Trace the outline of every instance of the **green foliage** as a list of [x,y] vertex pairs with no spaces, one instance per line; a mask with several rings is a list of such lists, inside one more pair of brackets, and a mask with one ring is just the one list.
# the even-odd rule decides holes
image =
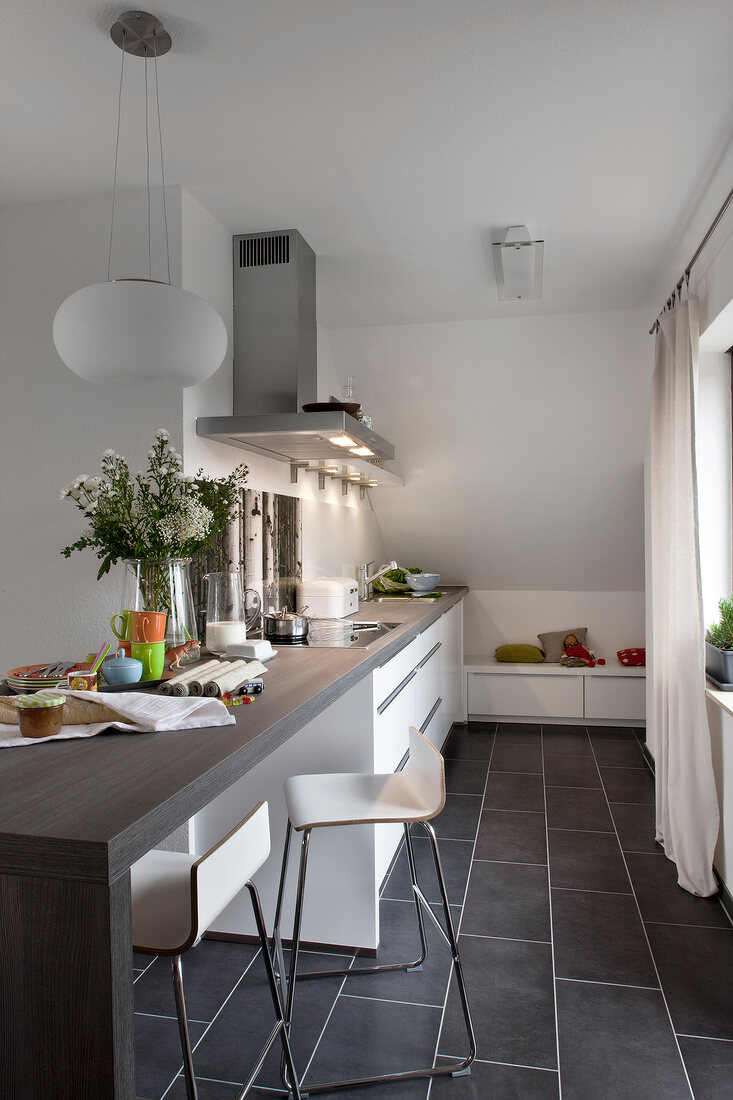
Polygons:
[[719,622],[708,627],[706,634],[706,640],[721,649],[729,650],[733,648],[733,594],[730,599],[721,598],[718,605],[720,613],[720,618]]
[[70,499],[84,515],[88,525],[81,537],[60,552],[67,558],[75,551],[93,547],[101,563],[98,573],[99,579],[118,561],[124,559],[150,559],[187,558],[206,547],[212,538],[225,529],[241,506],[241,491],[246,481],[247,467],[242,464],[226,477],[213,479],[203,477],[200,469],[196,477],[184,476],[182,458],[168,441],[168,432],[159,428],[148,456],[148,469],[132,475],[124,458],[112,450],[105,451],[101,461],[102,477],[82,475],[62,491],[61,500]]
[[[375,592],[382,593],[410,591],[409,587],[405,579],[405,571],[399,568],[387,571],[373,581],[373,589]],[[412,574],[418,574],[422,572],[421,568],[409,567],[407,571]]]

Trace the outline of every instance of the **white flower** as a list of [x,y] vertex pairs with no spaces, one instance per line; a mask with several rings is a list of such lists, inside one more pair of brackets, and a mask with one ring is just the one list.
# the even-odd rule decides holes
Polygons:
[[97,490],[100,484],[100,479],[97,477],[90,477],[85,479],[84,483],[84,487],[88,492],[92,493]]
[[188,484],[193,484],[195,479],[192,475],[189,475],[185,477],[185,482]]
[[160,428],[155,433],[156,438],[163,440],[168,440],[169,436],[169,432],[166,429]]
[[181,470],[179,470],[175,472],[175,479],[180,482],[185,482],[185,478]]
[[155,457],[155,453],[153,450],[149,450],[147,454],[148,459],[152,459]]
[[106,458],[112,458],[116,455],[113,449],[108,449],[104,452],[103,457]]

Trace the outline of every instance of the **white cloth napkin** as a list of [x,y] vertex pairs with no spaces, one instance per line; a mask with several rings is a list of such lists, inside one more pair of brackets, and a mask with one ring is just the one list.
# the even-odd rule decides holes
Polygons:
[[234,724],[236,720],[231,711],[219,699],[200,697],[167,697],[151,693],[127,692],[98,694],[93,692],[64,690],[64,695],[90,701],[90,697],[97,696],[99,702],[118,713],[126,721],[115,722],[105,721],[95,724],[63,725],[58,733],[48,737],[30,738],[20,736],[18,726],[0,723],[0,747],[17,747],[41,743],[51,740],[91,737],[106,729],[116,728],[126,732],[150,732]]

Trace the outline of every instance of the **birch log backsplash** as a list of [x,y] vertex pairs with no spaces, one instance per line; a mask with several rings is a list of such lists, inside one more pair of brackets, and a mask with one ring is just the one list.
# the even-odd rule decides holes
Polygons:
[[302,577],[301,529],[301,499],[249,488],[243,491],[242,512],[212,543],[208,550],[192,559],[190,570],[196,618],[203,639],[205,626],[202,613],[206,605],[206,586],[203,579],[206,573],[238,568],[243,572],[245,587],[255,589],[260,596],[264,610],[286,606],[294,610],[295,586]]

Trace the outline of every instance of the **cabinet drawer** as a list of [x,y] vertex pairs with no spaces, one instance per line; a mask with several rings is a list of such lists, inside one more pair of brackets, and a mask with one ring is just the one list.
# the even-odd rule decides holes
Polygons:
[[379,707],[389,695],[408,674],[420,664],[439,639],[440,620],[430,626],[391,659],[374,671],[373,676],[375,704]]
[[629,678],[608,676],[587,676],[585,683],[585,716],[588,718],[612,720],[617,719],[627,719],[640,722],[645,720],[645,698],[646,680],[642,677]]
[[583,717],[583,678],[568,672],[567,676],[533,674],[525,676],[520,674],[468,673],[468,714],[478,714],[516,716]]

